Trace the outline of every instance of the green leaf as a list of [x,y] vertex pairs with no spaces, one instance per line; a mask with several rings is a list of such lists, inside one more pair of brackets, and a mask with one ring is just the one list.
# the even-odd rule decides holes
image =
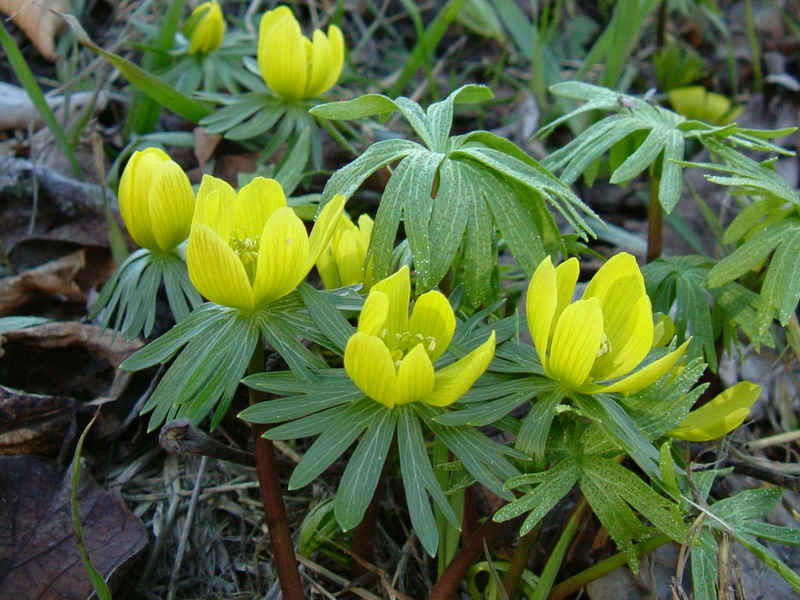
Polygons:
[[718,579],[717,562],[718,547],[713,535],[708,529],[702,529],[699,533],[694,544],[691,549],[691,569],[693,582],[694,600],[717,600],[717,583]]
[[51,319],[40,317],[10,316],[8,317],[0,317],[0,334],[27,328],[51,322]]
[[370,423],[364,436],[348,461],[335,497],[335,516],[344,531],[351,529],[360,523],[367,508],[374,494],[394,436],[397,417],[395,411],[389,409],[383,411]]
[[712,512],[728,525],[735,528],[741,525],[746,521],[764,517],[774,510],[780,501],[783,494],[782,488],[774,487],[770,488],[761,488],[745,490],[734,496],[718,501],[712,505]]
[[185,118],[192,123],[199,123],[201,119],[212,112],[209,108],[192,100],[166,83],[127,60],[94,44],[75,17],[65,14],[63,17],[72,30],[79,42],[105,58],[114,65],[127,80],[155,101],[160,104]]
[[264,311],[259,316],[259,327],[265,339],[283,358],[297,377],[307,381],[315,379],[310,369],[323,369],[327,366],[324,360],[301,343],[296,332],[291,327],[281,312]]
[[438,532],[432,509],[426,493],[429,493],[447,520],[456,528],[460,527],[458,520],[435,476],[425,447],[425,443],[418,420],[411,407],[407,405],[395,407],[398,414],[398,425],[397,434],[400,465],[407,504],[414,530],[428,554],[435,557],[438,545]]
[[330,297],[322,293],[306,283],[301,283],[298,290],[309,312],[322,333],[326,335],[334,344],[337,349],[342,355],[350,337],[355,333],[355,329],[336,308],[334,303]]
[[[365,398],[349,405],[326,411],[327,417],[321,434],[305,454],[293,472],[289,482],[289,489],[293,490],[304,486],[313,481],[324,471],[359,437],[363,431],[379,420],[387,408],[370,399]],[[272,439],[281,434],[282,429],[286,432],[286,425],[268,431],[266,435]]]
[[439,169],[439,186],[427,226],[430,247],[437,250],[429,255],[430,263],[428,274],[428,281],[423,285],[427,288],[442,280],[453,262],[464,235],[471,206],[479,197],[472,182],[468,179],[469,175],[457,161],[446,159],[441,162]]
[[523,423],[515,444],[516,448],[533,458],[538,468],[543,465],[547,439],[555,413],[555,407],[565,398],[562,389],[558,388],[535,401]]
[[347,101],[332,102],[316,106],[309,110],[310,114],[316,117],[334,120],[354,120],[377,115],[387,115],[399,110],[395,102],[386,96],[378,94],[367,94],[355,99]]
[[525,535],[563,498],[568,494],[580,477],[580,469],[573,459],[566,459],[551,469],[541,474],[541,481],[534,489],[508,504],[495,513],[493,520],[500,522],[514,518],[525,513],[529,513],[520,530],[520,535]]

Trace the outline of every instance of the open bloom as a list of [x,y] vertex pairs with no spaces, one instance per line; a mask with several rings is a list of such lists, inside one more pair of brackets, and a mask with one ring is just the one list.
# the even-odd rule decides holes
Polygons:
[[199,4],[192,12],[187,22],[185,32],[190,42],[188,54],[206,54],[220,47],[223,40],[226,29],[224,17],[220,5],[216,0]]
[[363,283],[362,291],[368,292],[372,283],[370,265],[365,262],[373,227],[373,220],[367,215],[362,215],[358,221],[358,226],[354,225],[347,216],[343,215],[340,219],[339,223],[330,243],[320,256],[317,262],[317,268],[324,285],[328,289]]
[[742,381],[724,391],[703,406],[690,412],[678,426],[666,435],[689,441],[707,441],[721,437],[739,427],[749,415],[752,406],[758,398],[761,392],[761,387],[748,381]]
[[337,195],[322,209],[309,237],[303,223],[288,206],[282,189],[277,181],[258,177],[236,193],[229,184],[206,174],[198,191],[197,204],[187,250],[187,263],[190,279],[198,291],[210,301],[245,311],[259,309],[288,294],[305,278],[333,234],[345,201],[344,196]]
[[730,99],[720,94],[709,91],[702,86],[689,86],[671,89],[668,93],[668,97],[671,105],[676,112],[688,118],[703,121],[717,125],[727,125],[736,119],[744,109],[744,106],[734,107]]
[[162,150],[152,147],[134,153],[124,169],[119,186],[119,201],[120,213],[133,240],[140,246],[157,253],[170,251],[184,241],[189,234],[194,208],[194,195],[188,178],[180,166],[176,163]]
[[302,35],[300,26],[289,8],[284,5],[264,14],[260,24],[257,57],[260,70],[265,81],[275,94],[287,100],[295,100],[315,97],[330,89],[338,79],[343,66],[344,54],[344,41],[340,29],[334,25],[329,26],[327,36],[321,30],[314,30],[312,37],[313,41]]
[[362,309],[357,331],[348,341],[344,356],[344,366],[351,379],[366,395],[390,408],[397,405],[418,401],[435,406],[449,406],[465,393],[485,370],[493,358],[495,349],[495,336],[494,331],[483,344],[454,363],[436,371],[432,365],[446,350],[452,338],[456,323],[452,308],[444,295],[437,291],[427,292],[418,298],[409,318],[410,281],[408,267],[403,267],[400,271],[374,285]]
[[587,286],[581,299],[571,303],[579,271],[578,261],[574,257],[554,268],[549,256],[538,266],[529,285],[526,303],[528,323],[534,344],[546,374],[567,389],[584,393],[611,392],[631,393],[642,389],[664,375],[684,353],[688,343],[634,372],[653,346],[654,330],[652,309],[641,272],[633,256],[621,252],[601,267]]

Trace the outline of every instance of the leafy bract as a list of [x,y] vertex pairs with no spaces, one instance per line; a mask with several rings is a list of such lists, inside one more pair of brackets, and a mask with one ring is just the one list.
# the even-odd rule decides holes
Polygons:
[[391,257],[399,226],[403,223],[417,273],[417,293],[432,289],[459,260],[463,268],[454,269],[455,284],[464,282],[468,303],[476,307],[490,298],[492,273],[496,266],[495,227],[528,276],[547,253],[564,249],[558,229],[547,208],[548,203],[557,209],[583,237],[593,234],[580,214],[593,214],[567,186],[510,142],[487,132],[477,132],[463,136],[450,136],[454,103],[480,101],[491,97],[491,92],[483,86],[463,86],[442,101],[432,104],[426,111],[406,97],[393,99],[373,94],[350,101],[326,104],[310,110],[313,115],[329,119],[351,119],[400,111],[424,144],[395,139],[376,142],[359,157],[333,175],[323,191],[322,205],[338,194],[349,196],[375,171],[399,160],[387,185],[376,217],[370,249],[374,276],[379,279],[390,275]]
[[611,183],[624,184],[651,167],[655,167],[657,171],[659,203],[670,214],[680,199],[683,186],[682,167],[686,141],[694,139],[707,146],[723,144],[738,154],[734,147],[786,153],[783,149],[764,140],[786,134],[784,130],[767,132],[744,129],[733,125],[718,127],[691,120],[645,100],[608,89],[576,81],[557,83],[549,89],[554,95],[583,101],[581,106],[550,123],[539,132],[545,136],[559,125],[576,116],[590,111],[599,110],[613,113],[590,126],[566,145],[550,154],[542,164],[553,172],[561,172],[561,180],[569,184],[594,168],[596,161],[619,144],[633,141],[636,148],[617,164],[612,164]]

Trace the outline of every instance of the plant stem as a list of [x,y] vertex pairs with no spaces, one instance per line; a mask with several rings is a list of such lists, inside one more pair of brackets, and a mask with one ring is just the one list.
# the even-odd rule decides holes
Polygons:
[[574,508],[550,556],[540,577],[531,600],[547,600],[554,581],[562,565],[565,554],[577,531],[579,525],[589,508],[588,502],[582,497]]
[[[563,600],[572,594],[578,591],[592,581],[618,568],[626,563],[626,556],[622,553],[618,553],[606,559],[565,580],[553,587],[547,600]],[[663,545],[671,541],[669,537],[663,534],[659,534],[649,539],[633,546],[633,553],[638,556]]]
[[[304,593],[282,495],[274,449],[272,441],[263,437],[266,426],[254,424],[253,429],[255,448],[256,465],[265,517],[273,550],[274,560],[284,600],[305,600]],[[248,374],[260,373],[265,369],[263,341],[260,335],[248,368]],[[249,388],[249,400],[252,405],[269,399],[268,394]]]
[[519,519],[501,523],[488,519],[482,524],[462,547],[447,567],[431,591],[428,600],[451,600],[454,596],[459,585],[466,575],[470,568],[482,555],[484,551],[484,543],[489,544],[505,530],[506,526],[512,523],[517,523]]
[[745,0],[745,11],[746,31],[747,37],[751,52],[751,64],[753,79],[753,83],[755,91],[761,91],[763,84],[763,76],[761,62],[761,50],[754,18],[752,0]]
[[646,262],[649,263],[659,258],[662,254],[663,242],[663,211],[659,199],[660,178],[654,176],[651,181],[650,198],[648,208],[648,242]]
[[503,585],[509,598],[513,598],[516,592],[525,570],[532,551],[536,544],[540,527],[540,522],[529,532],[520,538],[519,542],[513,553],[509,566],[503,581]]

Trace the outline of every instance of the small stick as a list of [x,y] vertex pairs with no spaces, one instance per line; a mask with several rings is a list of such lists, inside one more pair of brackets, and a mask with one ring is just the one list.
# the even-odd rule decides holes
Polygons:
[[251,467],[256,467],[256,461],[253,454],[224,445],[195,428],[187,417],[167,422],[162,428],[159,435],[159,444],[168,454],[196,454],[219,459]]

